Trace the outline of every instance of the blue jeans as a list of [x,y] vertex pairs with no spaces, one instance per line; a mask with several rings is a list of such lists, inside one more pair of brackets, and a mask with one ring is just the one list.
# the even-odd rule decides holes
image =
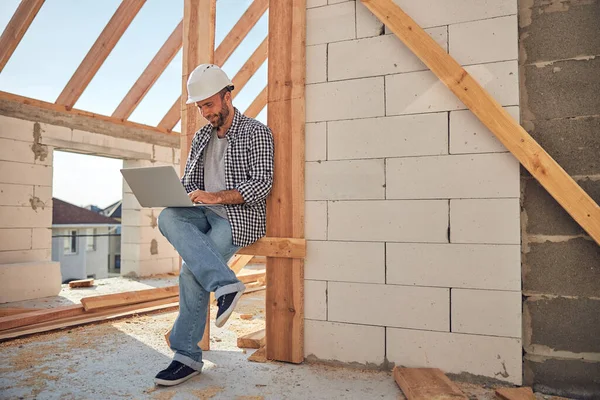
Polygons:
[[180,294],[180,310],[170,335],[171,348],[175,353],[173,359],[199,371],[203,368],[202,351],[198,345],[204,332],[210,295],[210,292],[215,292],[215,298],[239,291],[246,287],[237,279],[235,273],[226,265],[229,259],[240,248],[232,244],[232,233],[229,221],[219,216],[207,208],[198,206],[185,208],[165,208],[160,214],[158,220],[159,230],[175,248],[183,259],[179,280]]

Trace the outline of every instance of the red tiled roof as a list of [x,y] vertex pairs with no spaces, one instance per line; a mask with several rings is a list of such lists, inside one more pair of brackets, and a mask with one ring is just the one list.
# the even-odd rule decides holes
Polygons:
[[53,197],[53,213],[52,224],[62,224],[66,225],[73,224],[120,224],[120,222],[112,218],[104,216],[100,214],[74,205]]

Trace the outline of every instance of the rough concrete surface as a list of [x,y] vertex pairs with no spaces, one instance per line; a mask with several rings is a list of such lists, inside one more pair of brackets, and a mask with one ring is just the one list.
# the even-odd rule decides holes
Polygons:
[[[600,303],[600,299],[596,300],[585,298],[570,298],[560,297],[547,299],[539,297],[529,297],[524,304],[524,309],[530,319],[531,327],[531,340],[525,334],[524,345],[526,349],[530,344],[537,345],[543,345],[557,351],[567,351],[575,353],[600,353]],[[529,321],[525,320],[525,326]]]
[[[548,235],[578,235],[586,233],[581,227],[535,179],[522,179],[523,206],[526,212],[527,218],[526,232],[529,234]],[[591,198],[598,203],[600,203],[600,180],[594,180],[585,178],[576,181]]]
[[533,120],[593,115],[597,115],[600,109],[600,79],[593,78],[600,76],[600,57],[586,57],[585,59],[579,60],[557,61],[550,65],[542,67],[531,65],[523,66],[523,78],[521,84],[521,90],[526,89],[527,100],[524,104],[532,115],[524,115],[524,120],[529,121]]
[[[404,399],[390,372],[338,367],[312,363],[297,365],[275,362],[253,363],[246,360],[254,350],[247,351],[237,348],[237,337],[264,328],[264,290],[244,295],[225,328],[217,328],[211,323],[211,351],[204,353],[205,366],[202,374],[179,386],[171,388],[158,387],[153,384],[154,375],[169,364],[172,354],[164,339],[164,333],[176,319],[176,312],[140,316],[63,330],[0,343],[0,399],[155,399],[159,400],[180,399],[228,399],[249,400],[274,399]],[[20,302],[18,306],[38,307],[72,303],[94,290],[93,294],[171,285],[176,277],[163,277],[136,281],[120,278],[98,280],[95,288],[69,289],[64,285],[60,297]],[[458,382],[461,388],[470,399],[493,400],[495,386]],[[240,319],[243,314],[254,315],[250,320]],[[537,400],[550,398],[537,393]],[[18,305],[13,303],[1,305],[13,307]]]
[[531,135],[570,175],[594,175],[600,173],[600,122],[600,115],[571,118],[544,120],[537,120],[529,123],[526,128]]
[[[525,50],[528,57],[520,62],[531,63],[572,58],[584,55],[600,55],[600,36],[598,32],[598,24],[600,20],[600,1],[594,0],[563,0],[559,1],[537,0],[522,1],[521,16],[521,44]],[[556,35],[557,32],[568,32],[569,34]]]
[[600,362],[593,362],[574,359],[565,359],[549,358],[530,355],[526,355],[524,361],[524,385],[533,385],[534,390],[561,396],[572,396],[578,399],[587,399],[591,400],[600,398]]
[[529,251],[523,254],[522,264],[523,272],[523,291],[525,295],[540,294],[550,294],[568,296],[582,296],[594,297],[600,295],[600,246],[590,239],[577,238],[559,242],[528,243]]

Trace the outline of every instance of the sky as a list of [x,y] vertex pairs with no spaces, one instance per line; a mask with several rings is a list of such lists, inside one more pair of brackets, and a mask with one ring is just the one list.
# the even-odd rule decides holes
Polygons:
[[[0,90],[49,102],[54,102],[120,4],[120,0],[46,0],[13,55],[0,75]],[[183,0],[147,0],[144,5],[76,104],[74,108],[110,116],[183,17]],[[122,195],[121,160],[56,151],[54,155],[53,184],[53,196],[80,206],[92,204],[105,207],[120,199]],[[156,126],[181,93],[182,55],[181,49],[128,120]],[[267,35],[268,29],[268,10],[222,68],[232,78]],[[215,47],[221,42],[250,4],[252,0],[217,0]],[[236,97],[234,105],[243,112],[266,85],[267,79],[266,62]],[[5,28],[21,0],[0,0],[0,31]],[[266,109],[256,118],[266,123]],[[180,131],[179,123],[174,130]]]

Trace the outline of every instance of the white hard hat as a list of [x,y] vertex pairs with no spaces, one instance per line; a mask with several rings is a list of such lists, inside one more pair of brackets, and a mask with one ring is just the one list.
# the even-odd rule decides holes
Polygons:
[[212,64],[201,64],[193,70],[189,76],[187,83],[188,98],[186,104],[189,104],[204,100],[219,92],[224,88],[229,87],[233,90],[233,84],[223,70],[217,66]]

